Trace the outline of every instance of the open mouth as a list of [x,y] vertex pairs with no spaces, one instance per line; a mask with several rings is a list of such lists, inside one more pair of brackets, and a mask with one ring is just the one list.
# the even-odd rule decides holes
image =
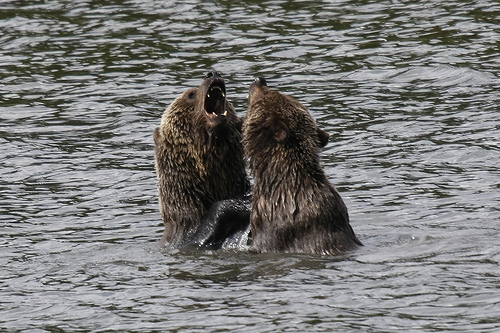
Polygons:
[[226,103],[226,90],[225,85],[223,80],[214,80],[210,85],[207,92],[204,105],[207,116],[211,118],[219,116],[227,116]]

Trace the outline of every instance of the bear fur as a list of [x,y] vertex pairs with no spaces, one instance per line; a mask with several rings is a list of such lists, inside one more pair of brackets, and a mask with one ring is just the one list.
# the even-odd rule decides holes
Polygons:
[[212,205],[205,216],[200,226],[193,235],[185,239],[181,247],[190,247],[199,248],[207,250],[215,250],[223,248],[239,249],[248,248],[250,227],[250,201],[248,197],[218,201]]
[[319,150],[327,144],[329,135],[320,129],[306,108],[294,98],[268,88],[265,79],[257,78],[249,87],[249,108],[243,128],[245,154],[249,161],[249,167],[254,179],[250,217],[253,242],[252,249],[257,252],[284,252],[337,255],[362,245],[355,235],[350,225],[347,208],[339,194],[327,178],[320,164]]
[[237,116],[233,107],[226,99],[226,85],[219,72],[208,72],[200,87],[188,90],[174,101],[164,112],[160,126],[154,130],[156,169],[159,186],[159,204],[165,228],[162,240],[165,246],[180,247],[196,232],[212,205],[221,200],[243,197],[251,188],[246,174],[241,130],[242,122]]

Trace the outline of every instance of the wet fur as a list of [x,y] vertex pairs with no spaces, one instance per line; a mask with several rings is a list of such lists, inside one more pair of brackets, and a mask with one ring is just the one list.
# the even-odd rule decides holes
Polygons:
[[319,151],[328,142],[328,134],[320,130],[306,108],[294,98],[268,89],[263,79],[257,79],[250,87],[249,98],[250,106],[244,126],[244,145],[251,172],[255,179],[252,198],[251,229],[253,240],[253,249],[258,252],[290,252],[337,255],[362,245],[355,235],[349,223],[348,211],[340,195],[326,177],[319,160]]
[[203,106],[210,80],[206,78],[199,88],[190,89],[175,100],[165,111],[159,128],[154,130],[156,169],[159,185],[159,203],[165,229],[162,240],[166,246],[177,247],[200,226],[202,220],[212,205],[218,201],[243,196],[249,191],[250,187],[245,170],[242,145],[241,122],[230,103],[226,101],[227,116],[210,119],[205,113]]

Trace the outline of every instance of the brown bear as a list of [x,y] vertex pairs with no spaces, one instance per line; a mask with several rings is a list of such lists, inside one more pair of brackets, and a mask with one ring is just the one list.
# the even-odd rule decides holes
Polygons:
[[268,88],[265,79],[258,78],[249,86],[249,108],[243,128],[245,154],[249,161],[249,167],[254,179],[251,209],[251,230],[253,241],[253,250],[257,252],[286,252],[337,255],[362,245],[355,235],[350,225],[347,208],[339,194],[326,177],[319,160],[319,150],[326,145],[329,135],[320,129],[306,108],[294,98]]
[[165,227],[162,240],[165,245],[172,247],[181,247],[194,234],[212,205],[222,200],[243,197],[251,188],[246,174],[241,130],[242,122],[237,116],[233,107],[226,99],[226,85],[219,72],[211,71],[206,76],[200,87],[188,90],[174,101],[164,112],[160,126],[154,132],[156,167],[159,185],[159,204]]

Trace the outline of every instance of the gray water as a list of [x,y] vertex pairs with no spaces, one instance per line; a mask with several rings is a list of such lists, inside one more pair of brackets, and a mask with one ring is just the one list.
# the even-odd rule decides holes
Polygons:
[[[0,331],[43,332],[315,332],[434,332],[438,331],[493,332],[500,331],[500,79],[500,4],[496,1],[188,1],[182,2],[146,0],[124,1],[0,0]],[[158,209],[152,133],[167,105],[188,88],[199,85],[206,71],[221,70],[227,82],[228,95],[242,117],[247,110],[246,89],[255,76],[265,76],[272,87],[295,96],[308,107],[316,120],[332,137],[320,156],[329,179],[336,185],[349,208],[353,229],[366,246],[342,257],[277,254],[254,255],[240,250],[211,251],[161,251],[158,242],[164,229]]]

